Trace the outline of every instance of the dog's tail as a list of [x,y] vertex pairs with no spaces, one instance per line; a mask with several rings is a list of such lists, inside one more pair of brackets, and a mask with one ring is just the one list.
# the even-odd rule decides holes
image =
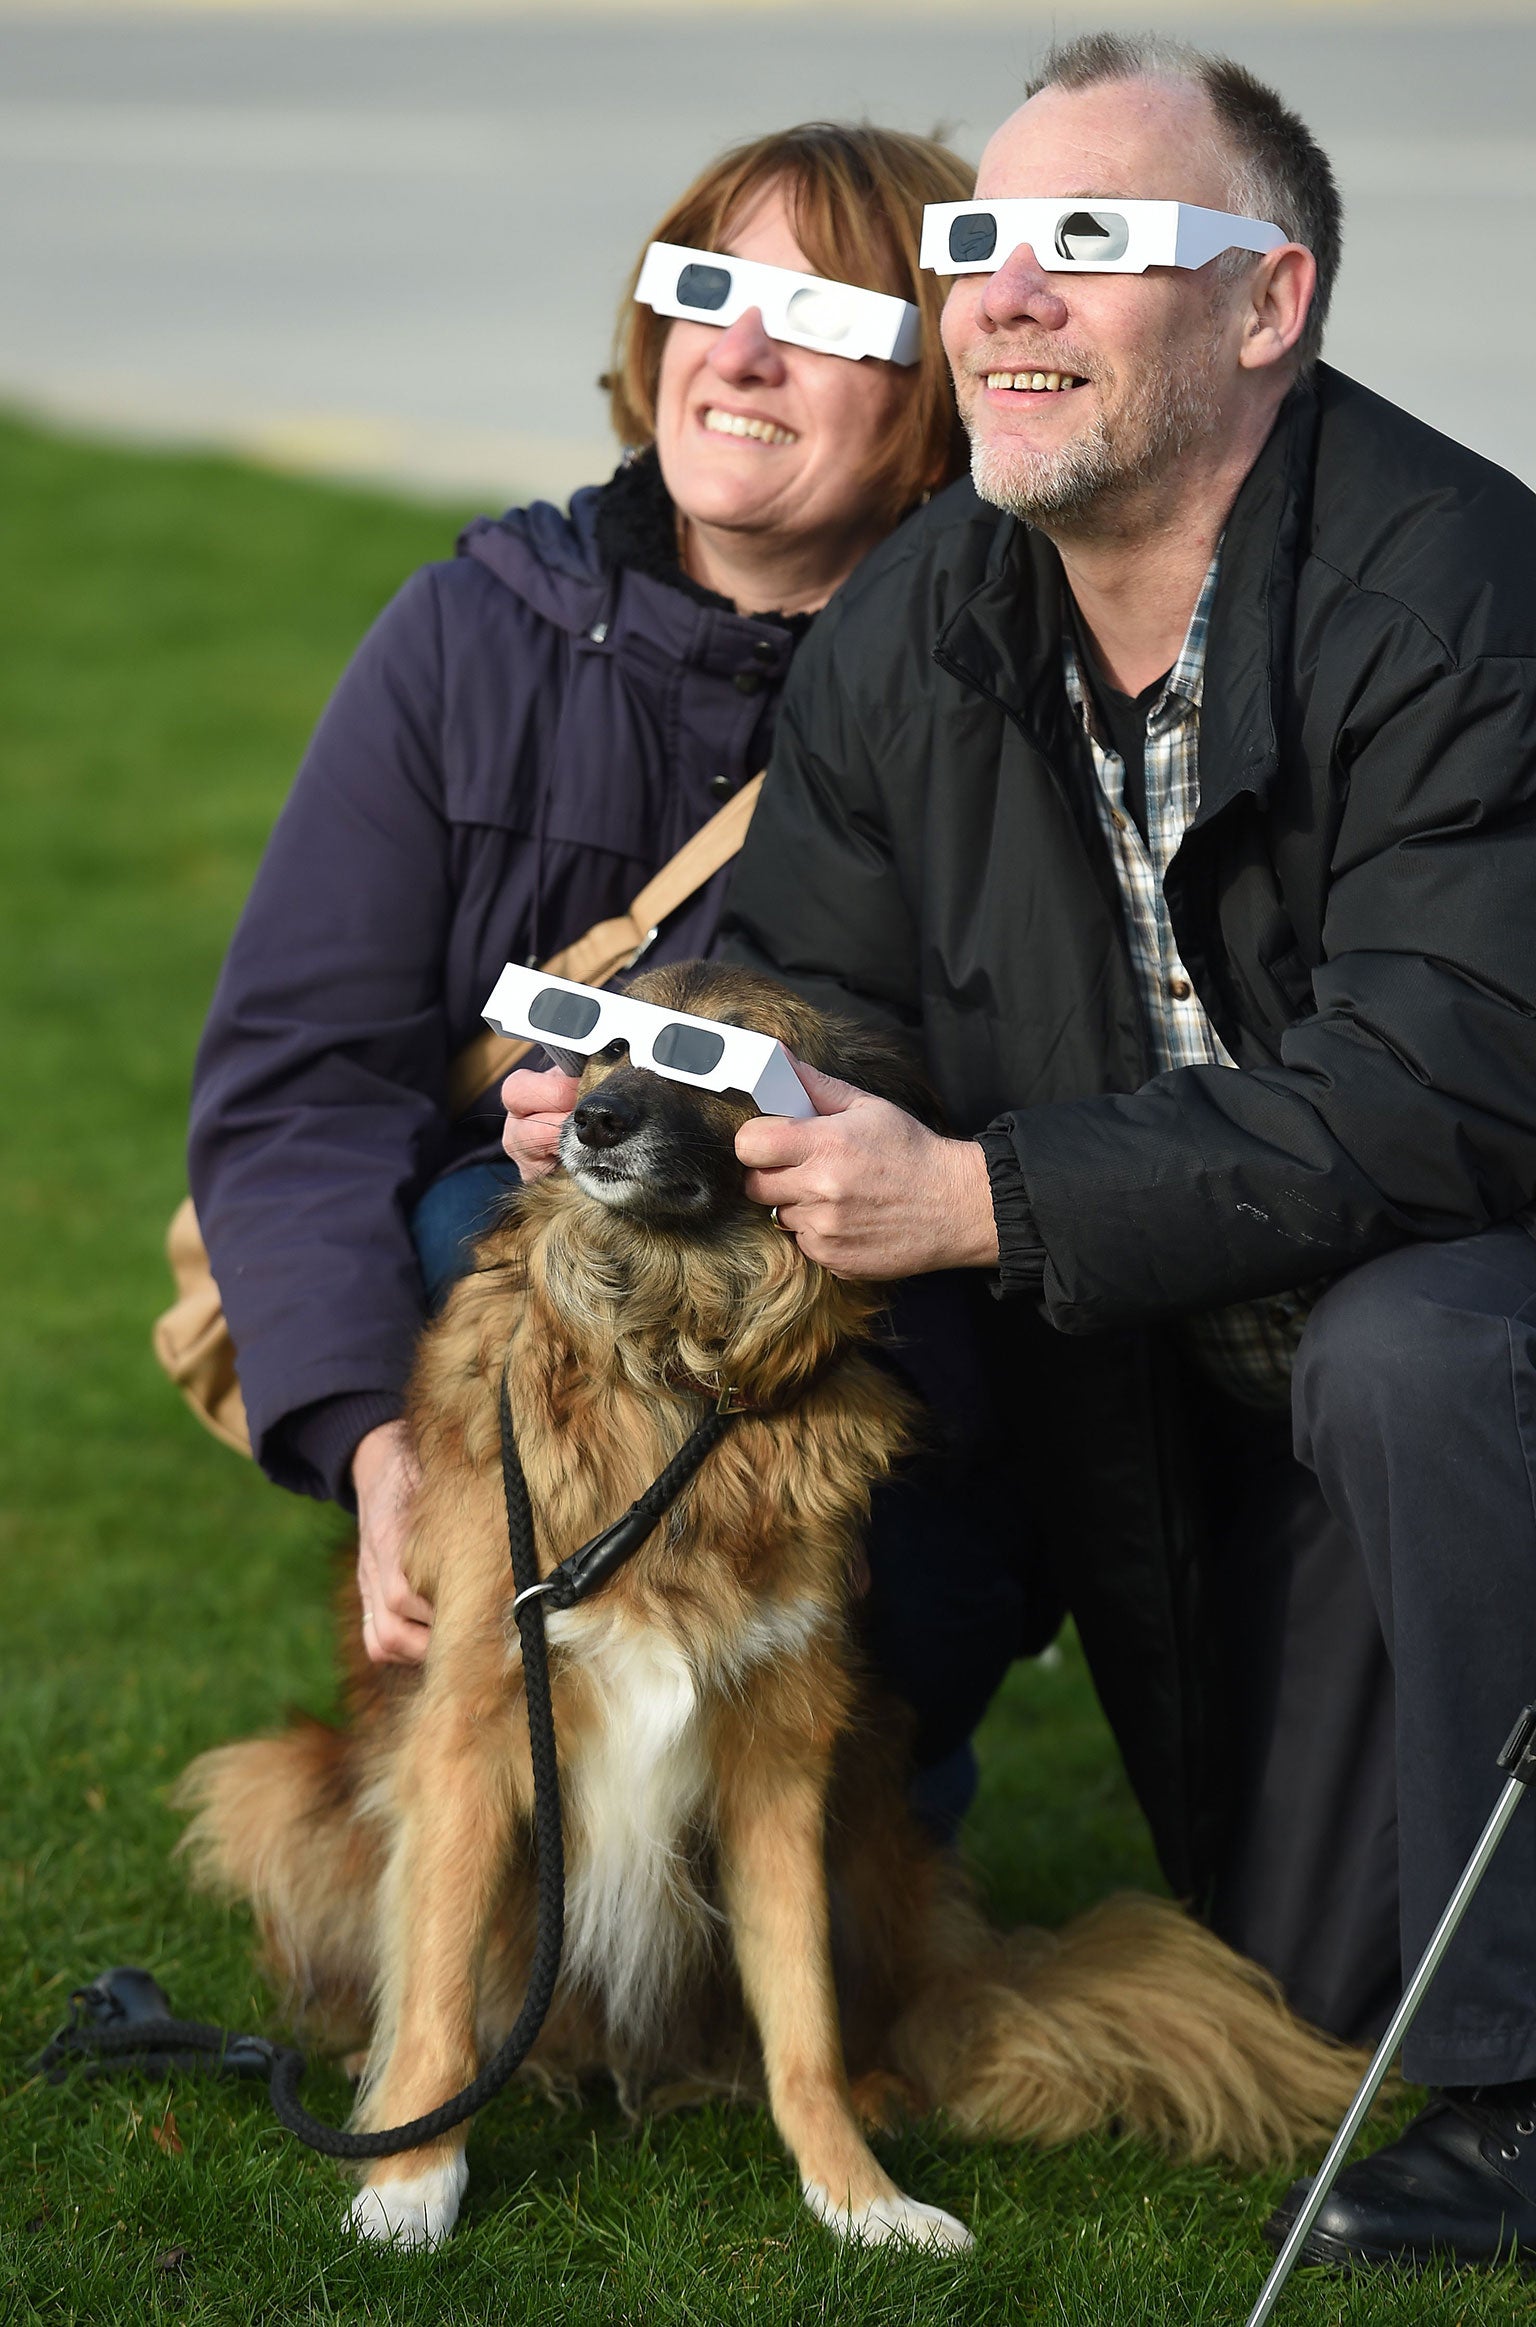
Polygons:
[[226,1745],[199,1756],[182,1775],[173,1799],[196,1812],[178,1848],[189,1858],[194,1885],[250,1904],[262,1935],[267,1969],[295,2018],[340,2043],[356,2042],[367,2024],[376,1973],[375,1902],[384,1859],[384,1839],[376,1823],[360,1816],[356,1746],[343,1733],[307,1718],[283,1734]]
[[1112,2124],[1191,2158],[1220,2155],[1251,2167],[1289,2159],[1299,2146],[1328,2137],[1358,2084],[1364,2058],[1318,2034],[1291,2014],[1270,1975],[1237,1954],[1169,1901],[1126,1894],[1107,1901],[1053,1935],[1029,1930],[1004,1940],[988,1931],[965,1901],[941,1907],[945,1966],[897,2027],[894,2065],[971,2137],[1057,2143]]

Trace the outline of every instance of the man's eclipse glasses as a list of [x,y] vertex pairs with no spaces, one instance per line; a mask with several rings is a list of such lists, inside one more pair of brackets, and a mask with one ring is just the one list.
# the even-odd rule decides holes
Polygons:
[[995,201],[926,205],[924,211],[919,263],[927,270],[950,275],[996,271],[1016,248],[1028,243],[1043,271],[1138,273],[1156,265],[1195,269],[1231,248],[1262,253],[1284,245],[1290,238],[1272,223],[1169,200],[1086,201],[1080,198],[1012,198]]
[[753,307],[759,310],[765,332],[779,341],[854,360],[872,356],[908,366],[917,362],[920,350],[920,314],[916,305],[888,294],[768,264],[654,241],[647,250],[633,296],[658,314],[726,328]]
[[619,1040],[627,1045],[631,1064],[696,1088],[740,1093],[753,1101],[760,1112],[801,1119],[813,1118],[816,1110],[782,1045],[767,1034],[677,1012],[627,995],[554,977],[540,970],[507,965],[482,1011],[487,1021],[499,1034],[534,1039],[566,1071],[578,1075],[586,1059]]

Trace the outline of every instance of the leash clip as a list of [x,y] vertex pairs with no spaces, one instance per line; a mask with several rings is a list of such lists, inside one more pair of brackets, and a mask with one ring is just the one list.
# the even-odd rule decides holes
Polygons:
[[720,1388],[715,1407],[715,1413],[721,1417],[746,1414],[751,1410],[749,1404],[742,1400],[738,1386],[726,1384]]
[[511,1605],[511,1611],[515,1619],[522,1605],[527,1601],[555,1590],[555,1578],[549,1578],[526,1587],[516,1594]]

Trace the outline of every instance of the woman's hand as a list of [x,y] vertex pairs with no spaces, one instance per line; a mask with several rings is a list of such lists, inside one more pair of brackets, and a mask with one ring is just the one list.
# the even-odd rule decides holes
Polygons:
[[408,1426],[399,1420],[376,1426],[359,1443],[353,1455],[352,1472],[359,1517],[358,1579],[365,1651],[373,1663],[420,1663],[426,1653],[433,1613],[431,1603],[412,1590],[401,1563],[420,1475]]
[[579,1080],[555,1068],[543,1072],[517,1068],[503,1082],[500,1093],[507,1117],[503,1133],[503,1147],[526,1183],[543,1176],[557,1165],[559,1133],[576,1102]]

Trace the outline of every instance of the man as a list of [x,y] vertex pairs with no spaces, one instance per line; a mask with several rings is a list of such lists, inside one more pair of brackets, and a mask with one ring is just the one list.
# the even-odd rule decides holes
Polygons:
[[[1315,362],[1340,233],[1330,169],[1301,123],[1242,70],[1181,48],[1102,35],[1067,46],[984,152],[976,200],[1177,201],[1280,228],[1202,264],[1077,273],[1001,225],[991,269],[957,276],[943,328],[973,449],[973,472],[879,550],[817,623],[787,697],[767,789],[734,889],[733,949],[816,996],[913,1031],[962,1139],[938,1139],[889,1106],[813,1077],[817,1122],[756,1119],[738,1137],[750,1189],[812,1258],[848,1274],[993,1270],[1020,1446],[1019,1526],[1059,1570],[1170,1876],[1228,1936],[1278,1969],[1299,2007],[1350,2035],[1379,2030],[1493,1801],[1497,1746],[1536,1680],[1536,1243],[1521,1216],[1536,1189],[1536,502],[1512,479]],[[1536,1820],[1513,1829],[1409,2044],[1406,2073],[1445,2090],[1394,2145],[1345,2171],[1309,2251],[1339,2261],[1536,2247]]]

